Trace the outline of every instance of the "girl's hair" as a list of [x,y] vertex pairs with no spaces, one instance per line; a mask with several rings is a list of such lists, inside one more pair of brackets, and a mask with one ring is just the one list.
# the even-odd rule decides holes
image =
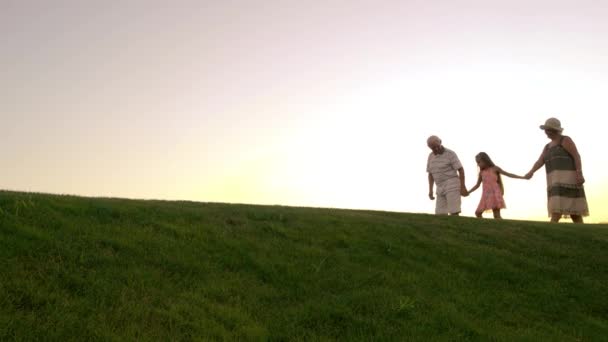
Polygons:
[[[492,160],[487,153],[483,152],[481,152],[477,154],[475,158],[477,162],[482,161],[485,165],[486,168],[492,167],[496,166]],[[502,193],[504,196],[504,187],[500,173],[497,173],[497,181],[500,187]]]
[[491,159],[488,154],[484,152],[480,152],[475,156],[476,161],[483,161],[486,167],[494,167],[495,165],[493,161]]

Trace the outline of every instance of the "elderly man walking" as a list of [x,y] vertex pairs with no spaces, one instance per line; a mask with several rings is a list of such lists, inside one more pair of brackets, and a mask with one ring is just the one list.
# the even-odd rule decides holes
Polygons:
[[427,141],[427,145],[432,151],[429,155],[427,163],[427,167],[429,186],[429,199],[434,200],[433,188],[436,183],[436,192],[437,198],[435,211],[437,215],[459,215],[461,211],[461,196],[468,196],[465,184],[465,174],[462,165],[455,152],[443,146],[440,138],[436,136],[430,136]]

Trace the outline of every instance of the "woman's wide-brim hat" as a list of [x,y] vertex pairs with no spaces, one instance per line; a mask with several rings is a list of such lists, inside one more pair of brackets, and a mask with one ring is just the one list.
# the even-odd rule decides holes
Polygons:
[[550,118],[548,119],[547,119],[544,125],[540,125],[540,129],[545,130],[554,130],[562,133],[563,129],[561,126],[561,122],[556,118]]

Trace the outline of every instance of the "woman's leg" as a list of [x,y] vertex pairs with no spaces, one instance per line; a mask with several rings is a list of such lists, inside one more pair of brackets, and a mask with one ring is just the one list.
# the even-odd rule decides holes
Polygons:
[[493,214],[495,219],[502,219],[500,211],[502,210],[500,209],[493,209]]
[[562,214],[560,213],[553,213],[551,217],[551,223],[558,223],[560,220],[562,216]]
[[583,224],[583,219],[581,215],[571,215],[571,218],[574,223]]
[[475,214],[477,218],[482,218],[482,216],[483,212],[479,211],[476,211]]

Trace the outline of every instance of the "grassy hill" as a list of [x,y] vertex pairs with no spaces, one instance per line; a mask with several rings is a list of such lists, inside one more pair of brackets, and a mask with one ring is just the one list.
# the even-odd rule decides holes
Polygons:
[[384,340],[605,341],[608,335],[608,225],[553,225],[527,222],[482,220],[380,212],[305,208],[86,198],[5,192],[0,193],[0,340],[234,340]]

